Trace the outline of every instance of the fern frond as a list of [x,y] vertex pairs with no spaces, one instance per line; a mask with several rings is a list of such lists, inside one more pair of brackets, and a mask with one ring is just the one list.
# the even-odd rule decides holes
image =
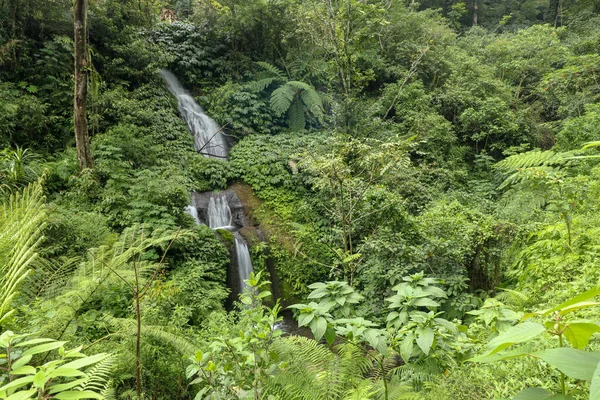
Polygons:
[[271,95],[270,102],[271,107],[277,116],[280,116],[287,112],[290,107],[295,96],[296,91],[294,87],[290,85],[286,84],[275,89]]
[[250,91],[258,93],[264,90],[274,82],[278,80],[278,78],[276,77],[268,77],[266,78],[260,79],[256,81],[252,81],[247,83],[246,86]]
[[257,61],[256,64],[262,68],[262,69],[280,79],[284,79],[285,78],[285,74],[280,69],[269,63],[261,61]]
[[79,386],[78,390],[87,390],[99,393],[109,392],[111,385],[111,377],[114,367],[114,356],[109,356],[86,371],[86,380]]
[[395,369],[393,373],[402,383],[408,383],[415,389],[419,390],[423,387],[423,383],[431,381],[438,378],[441,373],[442,373],[443,369],[438,361],[430,358],[418,362],[402,365]]
[[494,297],[498,300],[505,303],[517,305],[523,304],[530,300],[530,296],[527,294],[516,290],[505,288],[499,288],[500,292]]
[[533,167],[550,166],[562,165],[574,154],[571,152],[562,152],[558,153],[551,150],[545,151],[534,150],[532,151],[516,154],[505,159],[495,164],[495,168],[508,170],[512,169],[529,168]]
[[[170,345],[173,349],[182,355],[187,355],[194,354],[198,347],[197,344],[190,341],[185,337],[169,331],[167,327],[154,325],[148,325],[142,324],[142,338],[147,337],[152,337]],[[116,335],[127,337],[134,337],[137,332],[137,328],[136,321],[132,319],[116,318],[109,316],[105,316],[104,320],[110,326],[117,330]]]
[[314,88],[310,87],[302,91],[301,96],[302,101],[307,108],[312,112],[315,113],[315,111],[318,113],[322,112],[323,108],[323,101],[321,97]]
[[314,88],[310,85],[306,83],[299,81],[288,81],[286,84],[291,86],[299,91],[308,91],[313,90],[314,92]]
[[51,298],[58,296],[68,285],[81,262],[83,261],[81,257],[74,257],[70,258],[61,258],[57,260],[41,260],[39,261],[43,268],[38,269],[29,278],[27,282],[27,288],[23,292],[27,294],[32,298],[42,297]]

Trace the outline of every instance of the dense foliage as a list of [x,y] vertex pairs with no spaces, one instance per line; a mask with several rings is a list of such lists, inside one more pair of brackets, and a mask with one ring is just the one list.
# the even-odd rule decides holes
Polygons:
[[[146,398],[151,399],[600,399],[599,307],[600,200],[600,3],[595,0],[402,0],[88,0],[89,79],[88,114],[94,168],[78,170],[73,127],[73,2],[66,0],[5,0],[0,2],[0,350],[0,399]],[[254,273],[235,303],[227,283],[233,234],[199,225],[184,210],[192,192],[218,191],[234,187],[257,234],[251,245]],[[231,148],[228,159],[205,158],[194,150],[194,141],[158,71],[171,70],[200,105],[221,126]]]

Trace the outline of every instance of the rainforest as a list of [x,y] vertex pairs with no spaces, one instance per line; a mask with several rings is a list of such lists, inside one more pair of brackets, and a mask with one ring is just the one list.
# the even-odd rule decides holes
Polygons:
[[600,0],[0,0],[0,399],[295,400],[359,400],[600,399]]

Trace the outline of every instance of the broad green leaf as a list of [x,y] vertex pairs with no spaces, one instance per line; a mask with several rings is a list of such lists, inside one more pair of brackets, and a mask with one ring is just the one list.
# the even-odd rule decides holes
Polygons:
[[105,353],[100,353],[95,355],[94,355],[83,358],[64,364],[61,368],[68,368],[79,369],[101,361],[110,356]]
[[31,390],[17,392],[7,397],[6,400],[28,400],[34,398],[36,398],[37,390],[38,389],[29,389]]
[[429,355],[430,350],[434,340],[434,333],[433,329],[429,328],[422,328],[420,327],[416,329],[416,342],[419,347],[425,354],[425,355]]
[[313,334],[315,338],[315,340],[319,341],[322,338],[326,331],[327,327],[327,321],[322,317],[317,317],[311,324],[311,329]]
[[15,362],[14,362],[12,366],[13,370],[16,369],[17,369],[26,364],[32,359],[32,355],[25,355],[27,356],[22,356]]
[[53,394],[58,392],[62,392],[70,389],[81,384],[83,384],[87,382],[87,378],[81,378],[83,379],[79,379],[71,381],[67,383],[61,384],[56,384],[49,387],[49,391],[48,392],[49,394]]
[[85,373],[77,369],[73,368],[69,368],[62,366],[47,374],[49,378],[62,377],[73,377],[86,375]]
[[512,400],[542,400],[547,398],[553,395],[552,393],[542,388],[526,388],[517,394]]
[[539,312],[526,314],[523,318],[524,320],[536,315],[547,315],[553,313],[553,312],[562,310],[567,308],[572,311],[578,308],[571,308],[576,304],[589,301],[588,300],[600,295],[600,285],[595,287],[568,300],[564,302],[553,308]]
[[414,351],[414,343],[413,345],[414,335],[412,334],[408,334],[403,340],[400,345],[400,353],[403,360],[407,363],[412,356]]
[[525,342],[534,338],[545,332],[545,327],[541,324],[530,321],[528,321],[514,326],[507,330],[507,331],[492,339],[488,345],[488,355],[496,353],[514,344]]
[[90,391],[68,391],[62,392],[57,394],[54,398],[60,400],[68,400],[89,399],[96,399],[103,400],[104,397],[97,393]]
[[570,396],[559,394],[554,394],[549,392],[542,388],[527,388],[522,391],[511,400],[571,400],[574,399]]
[[564,335],[567,339],[574,347],[578,349],[582,349],[588,345],[591,336],[595,333],[600,332],[600,328],[597,324],[589,323],[580,322],[576,323],[571,323],[567,325],[564,331]]
[[21,366],[23,367],[13,368],[10,374],[15,375],[27,375],[36,374],[36,368],[32,366]]
[[298,324],[300,327],[305,326],[310,324],[314,317],[314,313],[303,313],[298,316]]
[[466,361],[473,362],[477,362],[486,363],[493,362],[530,355],[532,352],[532,344],[525,344],[514,349],[507,351],[503,351],[495,353],[491,355],[486,354],[473,357]]
[[186,378],[189,379],[197,373],[200,369],[200,367],[196,364],[191,364],[186,367]]
[[17,344],[16,347],[20,347],[19,348],[28,346],[33,345],[44,343],[52,342],[56,341],[54,339],[44,338],[37,338],[39,339],[34,339],[27,341],[22,342]]
[[556,348],[554,349],[549,349],[534,353],[533,355],[540,358],[549,364],[555,367],[568,376],[577,379],[591,381],[597,366],[600,361],[600,352],[588,352],[572,348]]
[[59,342],[55,342],[43,344],[36,346],[33,347],[27,350],[22,353],[22,356],[33,355],[46,352],[57,349],[67,343],[66,341],[61,341]]
[[11,389],[18,388],[20,388],[33,382],[34,378],[34,376],[33,375],[29,375],[21,378],[16,379],[2,387],[0,387],[0,392],[7,391]]
[[590,400],[600,400],[600,362],[596,367],[592,379],[590,386]]
[[325,333],[325,338],[328,345],[331,346],[335,340],[336,336],[336,333],[334,328],[328,326]]
[[34,375],[33,384],[36,388],[38,388],[43,389],[45,385],[46,381],[46,375],[44,371],[39,371]]
[[441,305],[437,302],[428,298],[421,298],[414,300],[412,304],[415,306],[430,307],[434,307],[432,308],[438,307]]

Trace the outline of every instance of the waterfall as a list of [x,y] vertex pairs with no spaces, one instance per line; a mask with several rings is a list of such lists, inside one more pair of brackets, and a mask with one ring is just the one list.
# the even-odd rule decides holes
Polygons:
[[247,285],[244,281],[249,278],[250,274],[253,270],[250,256],[247,244],[241,236],[237,234],[235,236],[235,246],[237,258],[238,269],[240,289],[240,292],[242,292],[246,289]]
[[208,224],[210,228],[214,229],[223,228],[227,229],[231,227],[232,223],[232,214],[227,199],[224,195],[219,195],[215,196],[211,196],[209,201],[208,210]]
[[196,225],[200,225],[201,222],[200,221],[196,207],[192,205],[189,205],[184,208],[184,209],[186,213],[187,213],[194,218]]
[[179,109],[181,116],[186,122],[194,137],[195,147],[196,151],[208,157],[220,158],[225,159],[228,154],[228,148],[220,128],[216,122],[205,114],[203,110],[196,102],[190,94],[183,88],[178,80],[173,74],[166,70],[162,70],[161,74],[170,92],[178,99]]

